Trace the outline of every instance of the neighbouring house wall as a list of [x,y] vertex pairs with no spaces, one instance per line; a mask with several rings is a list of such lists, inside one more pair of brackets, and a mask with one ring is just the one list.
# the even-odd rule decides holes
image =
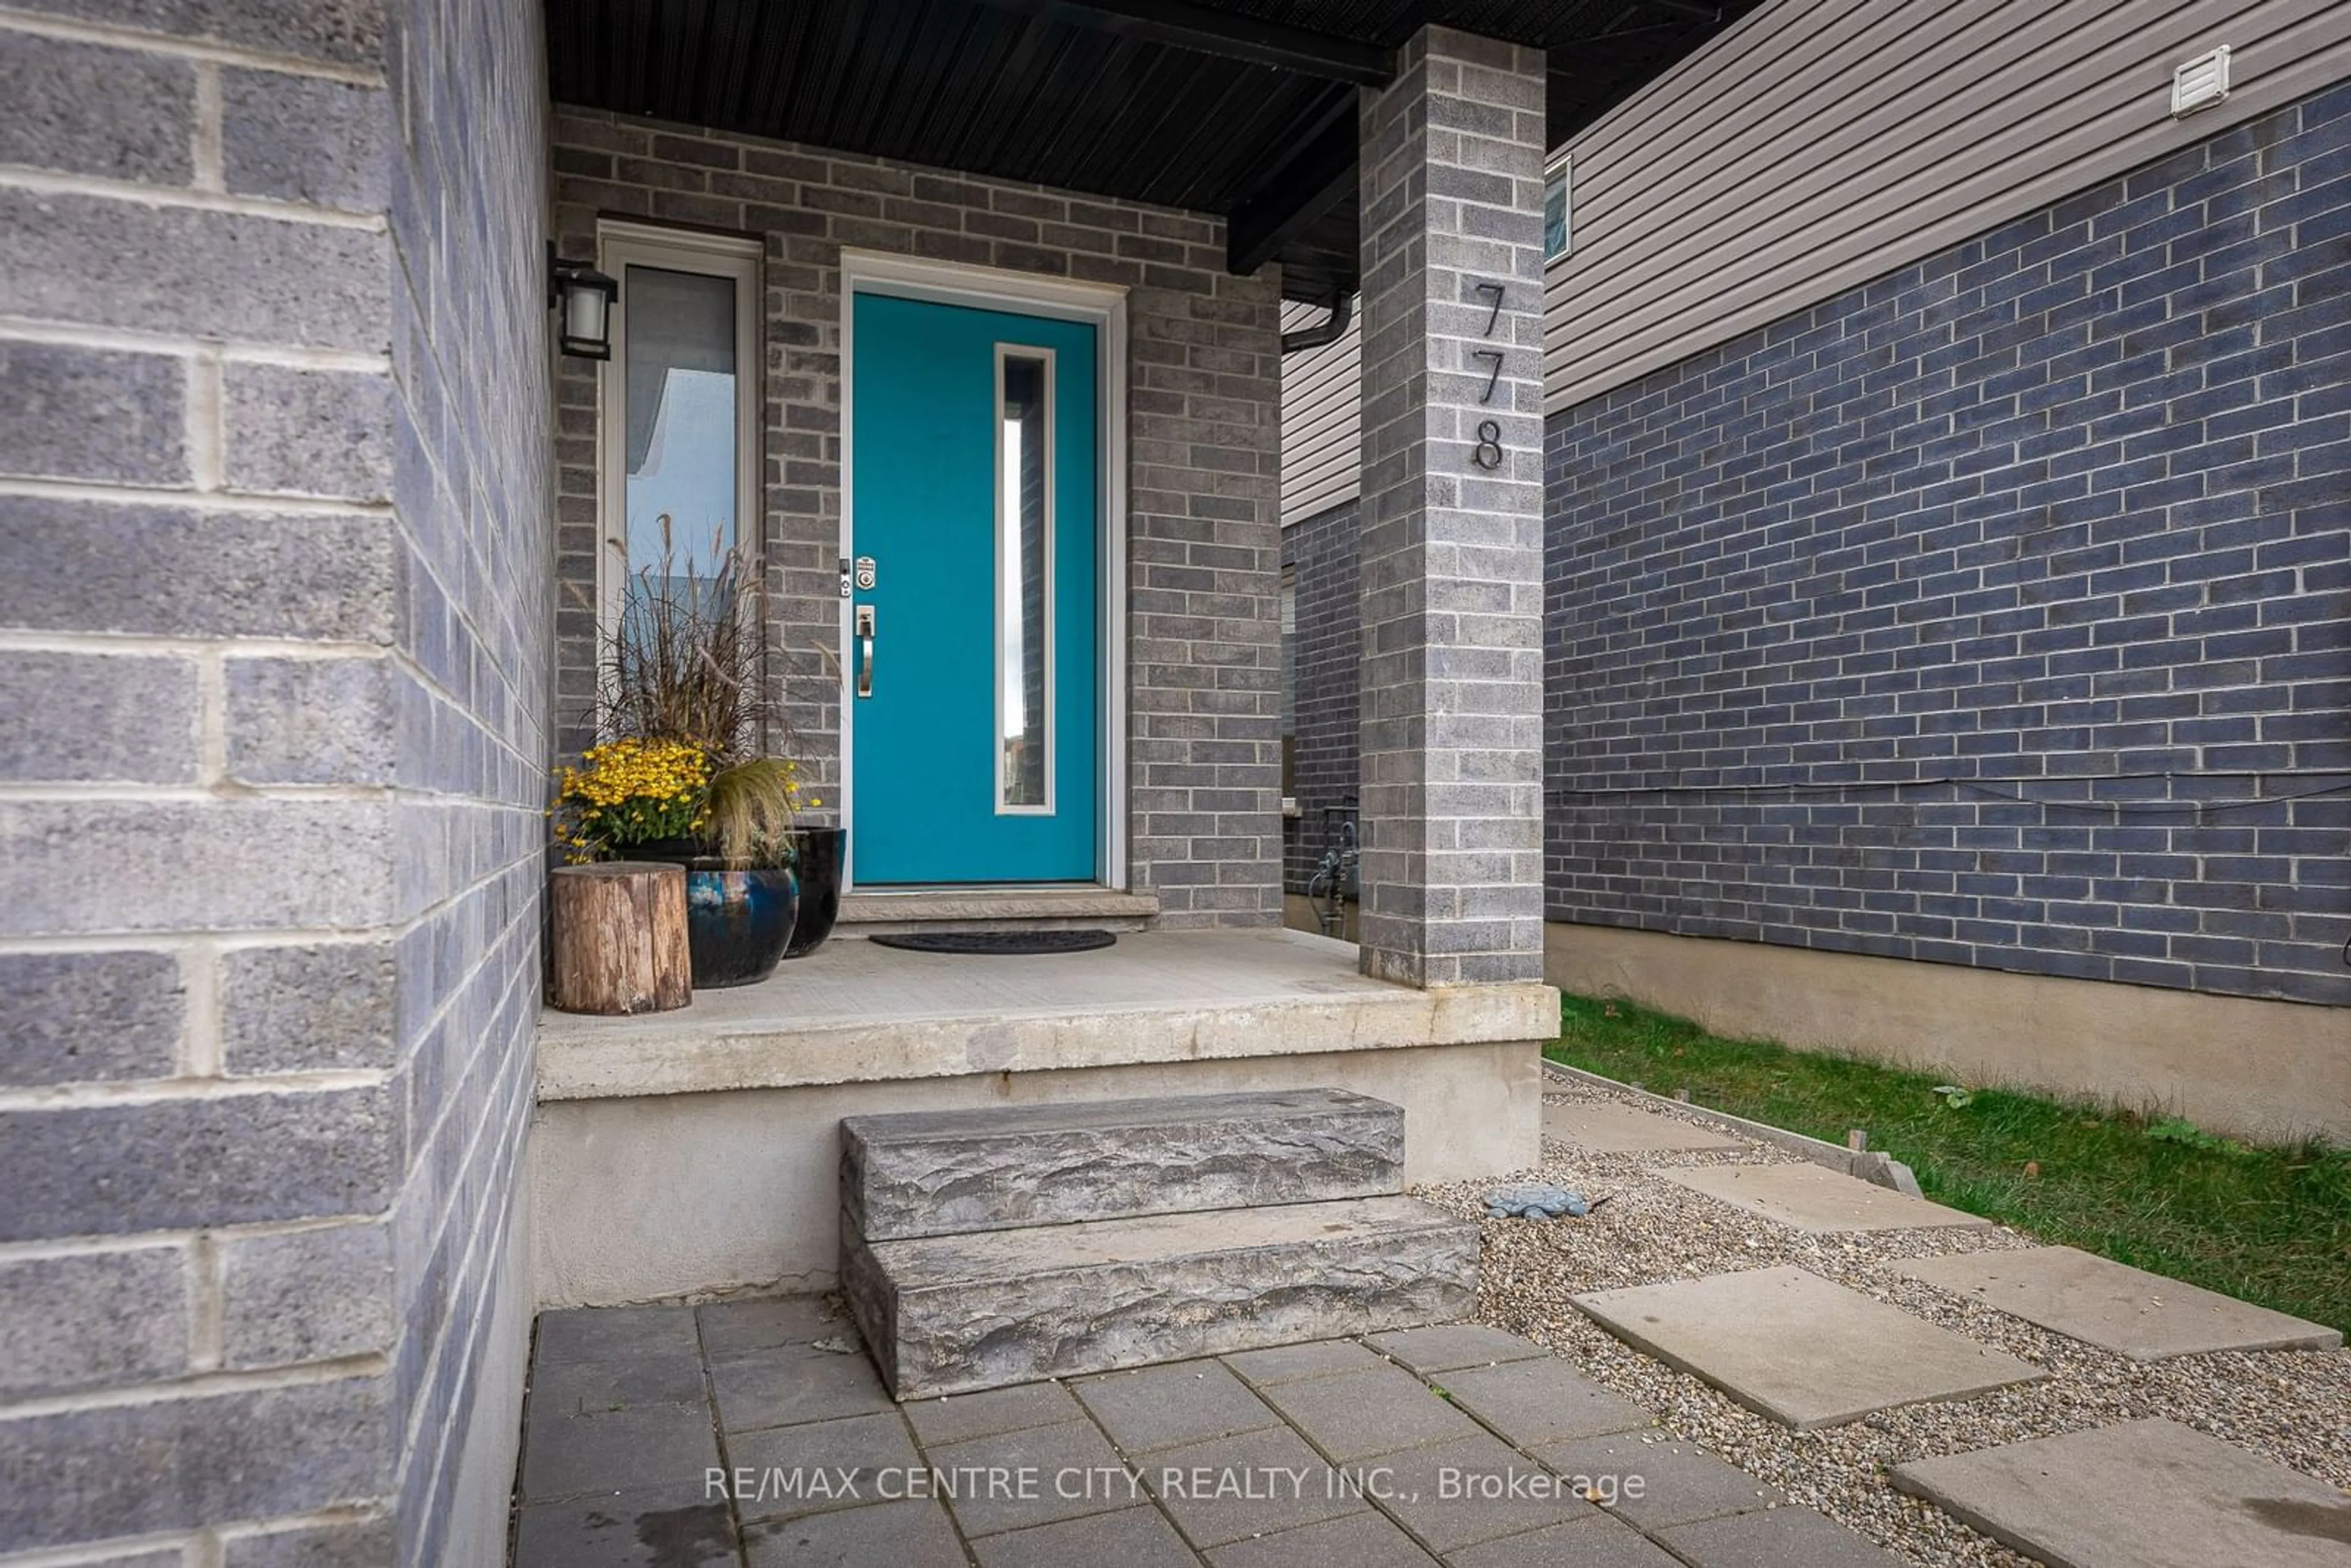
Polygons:
[[1549,887],[1554,918],[2316,1003],[2351,1001],[2341,949],[2351,930],[2351,83],[2222,133],[1566,412],[1550,423]]
[[[771,602],[769,634],[799,756],[828,801],[839,785],[839,683],[814,647],[836,648],[841,632],[840,250],[848,246],[1125,286],[1130,291],[1128,669],[1131,886],[1157,894],[1163,925],[1275,925],[1280,919],[1279,713],[1278,277],[1227,276],[1222,222],[1213,218],[758,139],[566,108],[557,112],[557,223],[567,255],[592,255],[599,216],[758,235],[765,241],[764,515],[758,528]],[[559,572],[592,596],[558,605],[562,746],[583,743],[592,692],[593,584],[600,533],[593,368],[567,364],[559,378]]]
[[[1552,922],[1545,977],[1565,991],[1624,998],[1693,1019],[1713,1032],[1895,1062],[1964,1084],[2030,1086],[2142,1112],[2185,1116],[2213,1133],[2290,1144],[2314,1134],[2351,1142],[2351,1063],[2343,1013],[2331,1008],[1781,946]],[[1677,1084],[1651,1081],[1651,1090],[1671,1093]]]
[[1350,503],[1283,528],[1283,565],[1295,573],[1294,695],[1295,699],[1294,796],[1299,814],[1285,823],[1285,890],[1302,894],[1320,858],[1334,841],[1325,811],[1355,805],[1358,788],[1361,614],[1357,509]]
[[[546,674],[543,81],[536,8],[246,0],[193,7],[38,0],[0,20],[0,1555],[89,1544],[71,1560],[218,1565],[492,1562],[512,1459],[518,1324],[488,1336],[529,1070]],[[503,1429],[461,1456],[453,1437],[472,1423]]]
[[542,990],[540,940],[553,670],[550,330],[544,244],[549,228],[549,114],[542,15],[534,0],[399,0],[389,77],[405,133],[392,147],[390,208],[394,258],[392,413],[399,596],[404,611],[392,671],[397,727],[398,1042],[406,1061],[408,1166],[392,1223],[402,1334],[396,1357],[399,1561],[420,1565],[502,1561],[533,1301],[522,1218],[523,1148],[535,1089],[533,1039]]
[[[1360,402],[1362,322],[1360,311],[1352,311],[1345,330],[1329,344],[1283,353],[1280,369],[1281,431],[1280,517],[1286,528],[1352,501],[1359,495],[1361,472]],[[1328,323],[1329,307],[1291,302],[1283,306],[1284,330],[1299,330]]]
[[[2351,73],[2351,6],[2299,0],[2050,0],[2022,7],[1998,0],[1771,0],[1574,139],[1574,251],[1547,269],[1546,409],[1552,413],[2047,206],[2067,195],[2276,110]],[[2168,110],[2176,64],[2221,43],[2234,50],[2232,94],[2221,105],[2174,120]]]

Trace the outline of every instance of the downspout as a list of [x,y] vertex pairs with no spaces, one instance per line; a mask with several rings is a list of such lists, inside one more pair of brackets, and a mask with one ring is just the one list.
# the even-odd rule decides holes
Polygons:
[[1280,350],[1284,354],[1325,346],[1338,340],[1346,330],[1351,318],[1353,297],[1352,293],[1341,292],[1334,296],[1331,308],[1331,314],[1326,322],[1281,334]]

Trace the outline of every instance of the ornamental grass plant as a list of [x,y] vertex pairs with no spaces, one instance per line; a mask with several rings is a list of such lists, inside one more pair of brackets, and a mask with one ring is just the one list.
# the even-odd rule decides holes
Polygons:
[[678,550],[670,517],[659,517],[662,554],[632,571],[626,570],[627,547],[620,538],[607,541],[624,569],[619,615],[601,632],[595,681],[599,730],[607,736],[676,741],[696,746],[723,768],[758,756],[762,737],[778,722],[768,692],[764,636],[765,591],[757,564],[714,535],[706,559]]
[[[583,754],[584,768],[562,770],[558,795],[559,832],[573,860],[593,860],[662,839],[696,838],[732,865],[789,864],[797,812],[821,800],[803,795],[797,761],[768,751],[789,733],[769,695],[763,624],[766,596],[756,561],[715,536],[706,556],[680,551],[670,517],[658,518],[662,553],[622,577],[620,613],[598,634],[595,725],[607,740]],[[615,538],[608,545],[625,564],[627,545]]]

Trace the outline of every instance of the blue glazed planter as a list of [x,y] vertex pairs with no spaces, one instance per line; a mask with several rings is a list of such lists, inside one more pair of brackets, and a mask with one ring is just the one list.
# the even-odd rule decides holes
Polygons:
[[792,936],[799,905],[798,880],[788,868],[718,869],[706,861],[686,864],[687,919],[693,987],[698,990],[755,984],[768,977],[776,969]]
[[792,938],[799,912],[799,879],[789,867],[731,869],[696,840],[655,840],[629,847],[630,858],[679,863],[686,872],[687,923],[693,988],[697,990],[751,985],[773,974]]

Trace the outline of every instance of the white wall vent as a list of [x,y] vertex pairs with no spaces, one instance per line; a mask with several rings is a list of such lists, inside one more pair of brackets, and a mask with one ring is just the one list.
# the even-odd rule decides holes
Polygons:
[[2230,89],[2230,47],[2224,45],[2181,63],[2175,71],[2170,113],[2176,118],[2220,104],[2227,97]]

